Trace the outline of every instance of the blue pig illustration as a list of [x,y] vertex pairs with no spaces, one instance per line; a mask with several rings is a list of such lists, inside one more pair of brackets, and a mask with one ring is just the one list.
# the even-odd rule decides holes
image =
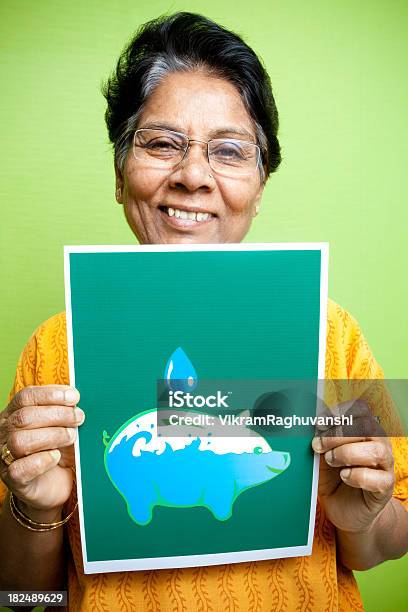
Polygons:
[[206,507],[217,520],[224,521],[232,516],[234,502],[241,493],[253,487],[269,481],[286,470],[290,463],[290,453],[273,451],[265,439],[254,431],[248,429],[248,436],[236,437],[210,437],[206,429],[194,427],[186,437],[172,437],[166,433],[166,427],[161,427],[158,435],[156,410],[149,410],[138,415],[126,423],[110,440],[105,450],[105,467],[111,481],[126,502],[129,516],[140,526],[151,523],[154,506],[181,507]]

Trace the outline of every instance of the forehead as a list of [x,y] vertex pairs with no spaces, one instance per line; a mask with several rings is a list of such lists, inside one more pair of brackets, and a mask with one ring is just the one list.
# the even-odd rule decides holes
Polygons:
[[177,72],[168,74],[156,87],[148,98],[138,123],[138,127],[157,122],[187,133],[191,137],[207,137],[216,133],[249,136],[255,137],[255,130],[253,122],[236,87],[227,80],[200,72]]

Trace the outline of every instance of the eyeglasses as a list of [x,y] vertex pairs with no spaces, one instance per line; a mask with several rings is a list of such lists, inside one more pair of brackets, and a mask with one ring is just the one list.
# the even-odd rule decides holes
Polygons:
[[162,169],[173,169],[185,159],[191,143],[199,143],[207,145],[207,152],[208,162],[212,170],[217,173],[232,177],[252,175],[256,170],[260,162],[260,147],[253,143],[238,139],[218,138],[205,141],[191,139],[183,133],[168,130],[144,128],[135,131],[133,142],[133,154],[136,159],[145,162],[151,167]]

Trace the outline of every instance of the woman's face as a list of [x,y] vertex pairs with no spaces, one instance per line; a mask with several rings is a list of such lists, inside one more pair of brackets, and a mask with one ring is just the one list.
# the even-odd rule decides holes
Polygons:
[[[185,158],[178,166],[167,169],[152,167],[144,161],[135,159],[131,148],[128,154],[123,173],[116,169],[117,201],[122,204],[129,225],[141,244],[180,243],[211,243],[240,242],[248,231],[253,217],[257,211],[263,188],[258,168],[249,176],[236,176],[232,178],[214,172],[209,166],[206,146],[192,142]],[[154,90],[148,99],[138,124],[138,128],[163,126],[174,131],[181,132],[193,139],[207,141],[213,138],[234,138],[256,142],[254,125],[236,88],[226,80],[198,72],[178,73],[169,74]],[[181,211],[209,213],[209,218],[200,221],[179,218],[174,214],[169,217],[168,208]]]

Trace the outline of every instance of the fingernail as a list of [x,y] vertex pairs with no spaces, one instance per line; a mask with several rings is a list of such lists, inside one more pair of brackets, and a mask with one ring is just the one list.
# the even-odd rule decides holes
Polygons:
[[312,445],[313,449],[317,452],[321,452],[323,447],[322,446],[321,438],[319,437],[314,437],[312,441]]
[[69,432],[69,437],[71,441],[74,441],[76,437],[76,428],[67,428],[68,434]]
[[51,458],[55,460],[59,460],[61,455],[60,456],[60,451],[55,449],[50,451]]
[[76,403],[78,400],[79,402],[79,396],[78,392],[74,389],[69,389],[65,391],[65,401],[69,403]]
[[341,477],[346,479],[349,478],[349,477],[351,473],[351,468],[346,468],[340,471],[340,475]]
[[74,414],[75,422],[77,422],[79,424],[83,423],[85,419],[85,414],[83,410],[81,408],[77,407],[75,408],[74,409]]
[[325,459],[327,464],[332,465],[333,463],[333,450],[329,450],[325,455]]

